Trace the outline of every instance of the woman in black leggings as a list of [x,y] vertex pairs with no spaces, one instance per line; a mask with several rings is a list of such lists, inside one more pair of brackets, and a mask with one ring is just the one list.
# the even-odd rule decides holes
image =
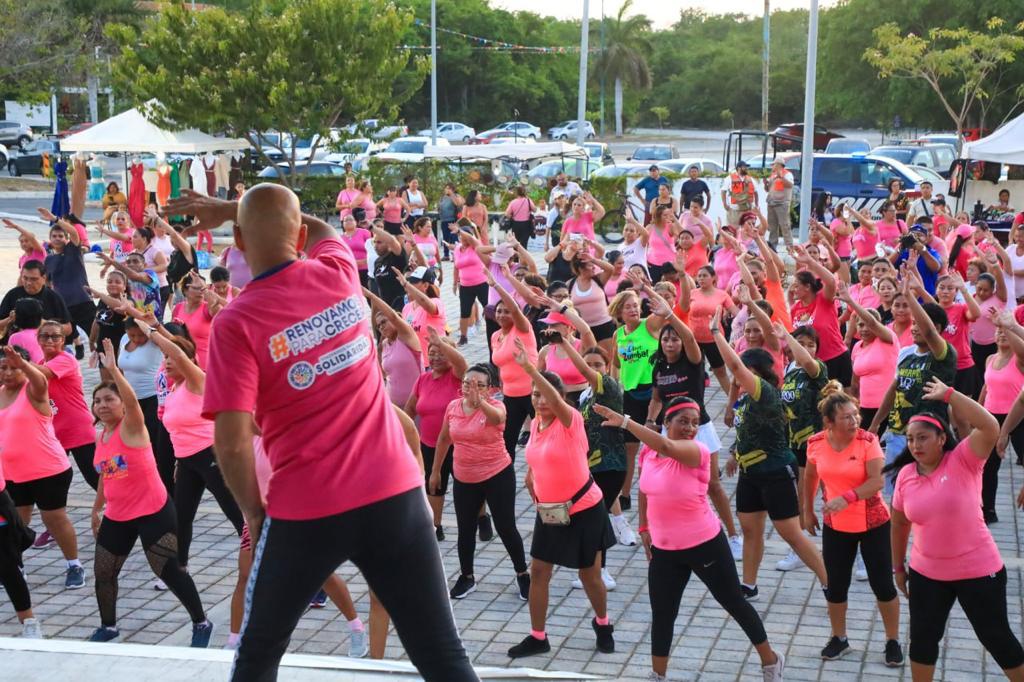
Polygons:
[[[978,496],[984,465],[1000,434],[997,420],[974,400],[935,379],[926,384],[923,400],[948,402],[953,418],[969,427],[965,438],[957,443],[944,416],[924,411],[910,418],[907,428],[907,449],[887,468],[898,471],[892,503],[892,551],[896,584],[909,600],[911,669],[915,682],[932,680],[946,623],[954,602],[959,602],[980,641],[1010,680],[1024,680],[1024,650],[1010,625],[1007,612],[1007,572],[998,549],[983,519]],[[909,535],[914,534],[909,570],[905,565]]]
[[666,436],[599,404],[593,409],[605,418],[604,425],[619,428],[634,435],[643,445],[638,456],[641,468],[639,483],[639,511],[640,533],[649,562],[648,585],[652,614],[652,680],[665,680],[674,627],[682,596],[692,574],[696,573],[715,599],[741,626],[760,657],[765,680],[782,680],[784,657],[772,650],[760,617],[744,597],[728,542],[717,517],[712,511],[707,495],[710,472],[711,453],[704,444],[695,439],[700,426],[701,410],[697,402],[685,396],[671,400],[663,412]]
[[513,563],[520,599],[527,602],[530,584],[522,539],[516,527],[515,499],[516,483],[512,461],[504,446],[503,433],[505,410],[503,404],[490,397],[494,380],[490,365],[476,365],[468,369],[462,382],[462,397],[452,401],[447,408],[437,443],[428,489],[435,494],[440,490],[443,466],[448,454],[449,444],[454,444],[453,459],[453,498],[458,528],[458,550],[461,573],[450,593],[451,599],[462,599],[475,590],[474,559],[476,536],[481,505],[486,502],[491,512],[494,525]]
[[39,621],[33,614],[30,592],[23,571],[22,552],[33,544],[34,534],[22,521],[10,496],[6,490],[6,483],[0,471],[0,517],[8,521],[0,526],[0,580],[22,626],[22,637],[36,639],[42,637]]
[[120,636],[116,621],[119,573],[135,543],[140,537],[147,560],[154,573],[181,602],[194,622],[191,646],[206,648],[212,635],[213,624],[207,619],[194,582],[178,561],[174,507],[160,479],[141,408],[130,385],[114,362],[112,342],[104,340],[104,360],[114,382],[101,384],[93,391],[92,411],[104,430],[97,436],[95,467],[101,476],[92,512],[92,529],[96,539],[96,553],[94,563],[96,595],[102,624],[89,639],[94,642],[108,642]]
[[825,592],[833,634],[821,654],[823,660],[835,660],[850,652],[846,629],[847,599],[855,559],[859,548],[885,629],[884,664],[890,667],[902,666],[904,658],[898,639],[899,623],[899,601],[893,580],[890,547],[890,515],[882,498],[884,454],[875,435],[859,428],[860,414],[858,401],[843,392],[841,384],[833,379],[822,390],[818,409],[823,418],[824,430],[808,439],[806,449],[806,468],[803,477],[803,526],[813,536],[819,526],[814,507],[820,479],[825,491],[824,524],[822,531],[822,553],[828,580]]
[[167,377],[174,385],[165,400],[162,422],[166,428],[173,446],[176,463],[174,500],[177,513],[178,543],[177,554],[180,565],[187,568],[194,520],[204,491],[209,489],[240,538],[242,531],[243,519],[237,504],[228,489],[214,458],[213,445],[213,422],[202,417],[202,403],[205,386],[205,373],[195,361],[195,345],[182,337],[172,336],[165,329],[149,326],[156,321],[151,316],[148,321],[139,320],[138,325],[164,354]]

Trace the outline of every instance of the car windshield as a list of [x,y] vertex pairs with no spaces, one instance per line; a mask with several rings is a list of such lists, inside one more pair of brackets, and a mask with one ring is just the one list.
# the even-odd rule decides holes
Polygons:
[[903,149],[890,149],[874,150],[873,153],[892,159],[896,160],[902,163],[910,164],[916,150],[911,148],[907,148]]
[[262,142],[267,145],[276,145],[280,144],[280,135],[273,133],[264,133],[259,136]]
[[426,143],[425,141],[401,140],[396,140],[389,145],[386,151],[393,153],[403,153],[422,154]]
[[576,123],[573,121],[564,121],[559,123],[554,126],[556,128],[563,128],[568,127],[574,123]]
[[341,153],[360,154],[365,152],[369,146],[369,142],[346,142],[341,148]]
[[312,138],[298,138],[293,145],[297,148],[307,148],[311,146],[312,142]]

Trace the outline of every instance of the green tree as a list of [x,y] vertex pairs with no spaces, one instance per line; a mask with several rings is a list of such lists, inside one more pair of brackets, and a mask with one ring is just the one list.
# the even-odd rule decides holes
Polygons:
[[[1014,62],[1018,53],[1024,50],[1024,22],[1019,23],[1009,32],[1002,32],[1005,22],[996,16],[986,22],[984,32],[966,28],[932,28],[925,37],[912,33],[901,35],[899,27],[891,22],[874,29],[875,46],[864,51],[864,58],[877,69],[880,78],[904,78],[922,80],[933,90],[959,134],[967,127],[967,121],[975,106],[991,98],[994,76],[1001,68]],[[1017,87],[1015,93],[1018,99],[1024,93]]]
[[607,81],[613,81],[614,88],[615,137],[621,137],[623,133],[623,89],[624,85],[634,89],[645,90],[651,88],[652,78],[646,56],[652,52],[650,37],[650,22],[643,14],[626,18],[625,14],[632,7],[632,0],[626,0],[621,6],[615,19],[608,24],[606,34],[606,46],[596,59],[596,73]]
[[656,118],[659,124],[659,128],[663,128],[665,122],[668,118],[670,114],[668,107],[662,106],[655,106],[648,109]]
[[[147,115],[159,124],[176,128],[194,127],[206,131],[244,137],[258,149],[257,131],[279,130],[300,137],[321,136],[328,139],[337,124],[369,117],[389,117],[423,83],[424,62],[397,48],[413,17],[385,0],[296,0],[277,12],[269,11],[269,3],[257,1],[245,12],[229,12],[216,7],[194,14],[179,3],[167,6],[139,32],[122,25],[109,28],[109,35],[125,47],[111,67],[116,81],[134,103],[159,102],[146,108]],[[287,159],[290,171],[284,181],[298,185],[294,147]]]
[[0,0],[0,86],[6,95],[20,101],[37,102],[48,101],[53,87],[59,84],[60,78],[79,51],[81,33],[84,27],[78,19],[67,15],[63,0]]

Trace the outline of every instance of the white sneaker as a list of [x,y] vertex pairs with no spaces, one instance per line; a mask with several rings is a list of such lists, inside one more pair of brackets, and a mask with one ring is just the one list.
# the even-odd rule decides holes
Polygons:
[[356,631],[350,631],[350,638],[348,656],[352,658],[362,658],[366,656],[368,652],[368,637],[365,630],[360,630]]
[[868,580],[868,574],[862,557],[858,551],[855,562],[854,573],[856,580],[860,581],[864,581]]
[[167,591],[168,589],[167,585],[160,579],[155,579],[152,584],[152,589],[156,591]]
[[785,658],[782,653],[776,652],[777,660],[774,664],[766,666],[762,666],[763,678],[763,682],[782,682],[785,662]]
[[583,585],[581,580],[578,575],[571,581],[571,589],[583,589]]
[[611,516],[612,527],[619,544],[627,546],[635,546],[637,543],[637,536],[623,515]]
[[743,557],[743,540],[741,536],[729,536],[728,542],[734,561],[741,561]]
[[607,591],[612,591],[618,586],[615,580],[607,570],[608,569],[602,568],[602,579],[605,585]]
[[788,571],[796,569],[805,565],[798,555],[791,549],[787,555],[776,564],[776,570],[781,571]]
[[23,628],[22,633],[22,638],[33,639],[43,639],[40,623],[37,618],[28,618],[22,624]]
[[667,677],[659,674],[652,670],[649,674],[648,678],[649,682],[665,682],[667,679]]

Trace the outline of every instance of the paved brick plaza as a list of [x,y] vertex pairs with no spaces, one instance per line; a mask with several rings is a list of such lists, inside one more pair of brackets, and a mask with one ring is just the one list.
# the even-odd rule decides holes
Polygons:
[[[787,655],[786,680],[910,679],[909,666],[893,670],[880,664],[884,635],[867,582],[852,583],[847,632],[855,651],[840,661],[824,663],[817,655],[830,633],[824,600],[809,569],[784,574],[774,570],[774,564],[785,552],[785,544],[773,534],[768,539],[759,581],[761,598],[756,604],[774,646]],[[610,615],[616,628],[616,654],[604,655],[595,652],[589,605],[582,591],[570,589],[571,571],[558,570],[552,583],[548,630],[554,648],[550,654],[517,661],[517,665],[597,674],[620,680],[646,679],[649,668],[649,608],[646,586],[646,563],[642,548],[617,546],[609,552],[608,567],[619,585],[609,596]],[[701,582],[694,577],[686,591],[677,623],[669,680],[710,680],[760,679],[758,661],[744,635],[710,597]],[[498,537],[478,547],[476,561],[477,591],[453,606],[471,660],[480,665],[509,666],[506,649],[529,632],[528,609],[515,595],[512,567]],[[88,525],[93,493],[76,474],[68,507],[79,534],[80,554],[87,571],[87,588],[76,591],[63,590],[64,563],[57,547],[28,551],[25,560],[36,613],[42,620],[46,636],[84,640],[99,623],[92,582],[93,539]],[[172,595],[151,590],[152,575],[138,545],[120,575],[119,624],[124,642],[188,646],[190,630],[187,615]],[[228,634],[228,604],[235,580],[237,539],[209,495],[198,513],[189,567],[217,629],[211,646],[222,647]],[[1007,563],[1010,620],[1021,637],[1021,529],[1012,504],[1024,478],[1009,456],[1002,468],[998,509],[1002,521],[991,528]],[[941,680],[1005,679],[998,667],[982,649],[958,606],[953,612],[939,665]],[[342,655],[347,651],[347,626],[331,604],[325,609],[306,613],[295,632],[290,652]],[[521,483],[526,469],[521,451],[515,462],[520,485],[517,501],[518,526],[529,548],[535,514]],[[458,574],[455,516],[448,495],[444,519],[448,539],[440,545],[452,583]],[[365,583],[352,566],[340,568],[365,621],[368,610]],[[725,400],[716,387],[709,395],[708,407],[726,445],[734,438],[720,423]],[[21,630],[5,596],[0,607],[0,636],[17,635]],[[487,359],[483,336],[471,336],[467,354],[471,362]],[[457,330],[458,304],[448,284],[442,287],[450,323]],[[392,632],[386,657],[404,657],[398,638]],[[907,609],[902,607],[901,639],[907,651]],[[83,366],[89,391],[97,373]],[[726,490],[732,496],[736,479],[724,479]],[[626,514],[636,528],[635,510]],[[89,267],[94,282],[98,268]],[[446,284],[451,266],[445,263]]]

